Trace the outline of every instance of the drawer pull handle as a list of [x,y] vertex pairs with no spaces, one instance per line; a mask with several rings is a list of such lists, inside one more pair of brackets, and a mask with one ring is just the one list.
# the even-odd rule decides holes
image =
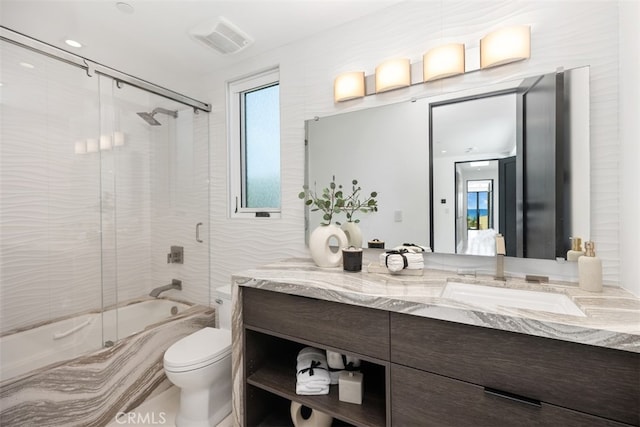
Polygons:
[[521,403],[537,407],[541,407],[541,401],[518,395],[500,390],[495,389],[487,387],[485,387],[484,392],[490,395],[498,397],[507,399]]

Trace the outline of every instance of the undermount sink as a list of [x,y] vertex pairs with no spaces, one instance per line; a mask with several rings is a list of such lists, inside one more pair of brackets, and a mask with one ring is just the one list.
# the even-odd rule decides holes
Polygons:
[[494,311],[499,307],[507,307],[528,309],[583,317],[587,317],[570,298],[563,294],[514,289],[456,282],[448,282],[440,295],[440,297],[454,300]]

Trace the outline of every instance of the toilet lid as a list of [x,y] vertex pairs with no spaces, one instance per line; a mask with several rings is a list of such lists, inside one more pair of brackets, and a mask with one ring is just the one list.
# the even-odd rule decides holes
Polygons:
[[177,341],[164,353],[164,366],[170,368],[182,368],[203,366],[213,362],[229,354],[231,350],[231,335],[230,331],[210,327],[206,327]]

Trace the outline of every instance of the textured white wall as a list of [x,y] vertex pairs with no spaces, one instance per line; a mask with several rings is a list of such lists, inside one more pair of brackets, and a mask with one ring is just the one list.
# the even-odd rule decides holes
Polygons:
[[[518,77],[587,65],[591,66],[591,235],[582,237],[594,239],[603,260],[605,282],[620,283],[619,212],[620,208],[618,110],[619,65],[618,56],[618,3],[602,1],[505,2],[448,1],[444,2],[408,2],[399,4],[328,32],[265,54],[208,76],[206,98],[212,100],[211,133],[212,150],[211,225],[213,232],[212,265],[212,286],[228,283],[232,272],[285,257],[305,255],[302,202],[296,197],[304,180],[304,120],[404,100],[414,96],[430,96],[489,84]],[[279,64],[281,74],[282,190],[282,220],[230,220],[227,213],[227,171],[225,82]],[[336,105],[332,98],[333,78],[342,71],[361,70],[372,75],[376,64],[393,57],[408,57],[415,63],[428,48],[449,42],[464,42],[469,47],[479,46],[478,40],[489,31],[514,24],[529,24],[532,29],[531,60],[505,66]]]
[[619,235],[621,246],[621,284],[640,297],[640,266],[638,252],[638,247],[640,240],[640,144],[639,140],[640,130],[640,81],[638,77],[640,73],[640,33],[638,26],[640,19],[640,2],[634,1],[623,1],[620,6],[620,116],[621,168],[620,175],[621,189],[620,198],[621,202]]

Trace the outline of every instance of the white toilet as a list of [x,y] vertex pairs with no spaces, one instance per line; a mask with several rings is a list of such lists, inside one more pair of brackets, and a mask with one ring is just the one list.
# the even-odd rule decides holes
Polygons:
[[206,327],[183,338],[171,345],[164,355],[164,370],[170,382],[180,388],[180,405],[175,422],[177,427],[214,427],[231,412],[232,385],[231,370],[231,304],[230,285],[216,289],[219,329]]

